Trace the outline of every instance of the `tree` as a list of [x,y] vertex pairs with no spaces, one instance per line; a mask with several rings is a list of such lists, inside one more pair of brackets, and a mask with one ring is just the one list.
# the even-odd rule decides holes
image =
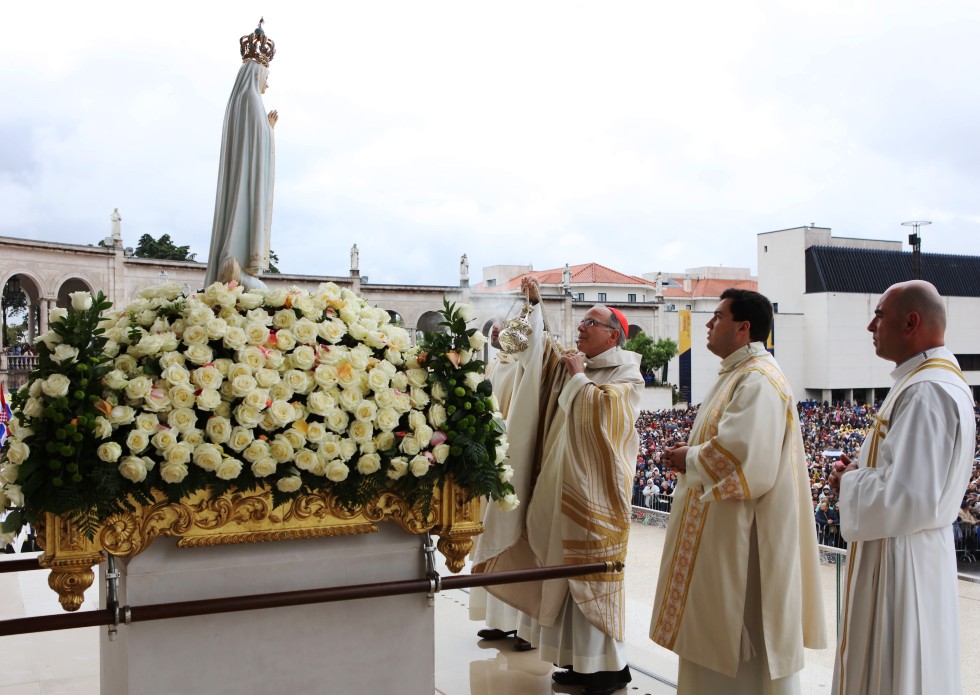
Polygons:
[[270,257],[269,269],[265,272],[268,274],[281,274],[281,272],[277,265],[280,261],[275,251],[270,249],[269,255]]
[[655,343],[650,336],[641,331],[626,342],[626,349],[641,354],[641,373],[645,376],[649,375],[655,377],[656,370],[661,370],[661,376],[658,381],[662,383],[666,382],[666,368],[670,360],[678,354],[678,347],[676,342],[668,338],[660,338]]
[[[17,281],[8,281],[4,287],[0,301],[0,313],[2,313],[2,325],[4,344],[13,345],[21,342],[26,331],[28,304],[28,298]],[[15,324],[12,320],[22,314],[24,318],[20,324]]]
[[189,252],[189,245],[177,246],[171,239],[169,234],[164,234],[157,240],[148,234],[143,234],[140,238],[134,253],[135,257],[143,258],[188,261],[196,260],[196,254]]

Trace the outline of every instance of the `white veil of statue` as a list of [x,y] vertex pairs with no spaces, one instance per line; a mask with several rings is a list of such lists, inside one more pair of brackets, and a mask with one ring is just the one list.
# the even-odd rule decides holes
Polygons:
[[266,40],[261,27],[249,37],[243,37],[243,62],[227,105],[224,120],[214,217],[206,280],[206,286],[216,281],[235,280],[249,289],[265,286],[258,276],[268,270],[275,167],[275,153],[273,127],[277,113],[266,114],[262,99],[270,68],[246,54],[245,45],[246,38]]

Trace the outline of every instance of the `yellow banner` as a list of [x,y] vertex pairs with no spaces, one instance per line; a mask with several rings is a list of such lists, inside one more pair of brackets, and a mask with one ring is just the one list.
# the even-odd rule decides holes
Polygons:
[[683,354],[691,349],[691,310],[682,310],[678,312],[679,314],[679,354]]

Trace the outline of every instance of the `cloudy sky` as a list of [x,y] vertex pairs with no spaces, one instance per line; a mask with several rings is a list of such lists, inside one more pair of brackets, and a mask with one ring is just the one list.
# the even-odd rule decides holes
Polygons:
[[7,3],[4,8],[3,107],[0,111],[0,236],[92,244],[109,234],[112,208],[120,208],[125,244],[164,233],[207,258],[223,112],[240,64],[237,41],[265,15],[267,33],[278,45],[264,104],[279,111],[273,244],[285,272],[346,276],[351,243],[360,246],[361,271],[373,282],[456,284],[460,254],[468,254],[474,282],[485,265],[520,263],[542,269],[595,261],[630,274],[713,265],[756,267],[756,234],[811,223],[832,228],[835,236],[906,240],[905,220],[931,220],[922,233],[924,251],[980,255],[980,99],[979,2],[886,0],[626,2],[275,2],[55,2]]

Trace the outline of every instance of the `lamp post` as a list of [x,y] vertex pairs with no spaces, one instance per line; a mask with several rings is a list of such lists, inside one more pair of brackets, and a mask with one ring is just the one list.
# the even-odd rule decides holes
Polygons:
[[909,243],[912,248],[913,256],[913,279],[919,280],[922,279],[921,266],[921,239],[919,235],[919,228],[922,226],[930,225],[932,221],[923,221],[908,221],[901,223],[904,226],[909,226],[913,227],[913,231],[909,236]]

